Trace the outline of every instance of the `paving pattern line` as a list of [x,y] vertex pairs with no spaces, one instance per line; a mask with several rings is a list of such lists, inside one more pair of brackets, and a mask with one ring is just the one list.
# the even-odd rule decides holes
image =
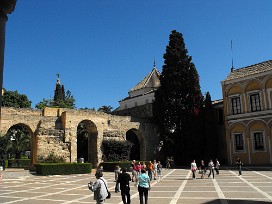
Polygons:
[[241,176],[239,176],[235,173],[233,171],[229,170],[229,171],[241,180],[247,184],[258,192],[260,193],[271,201],[272,201],[272,196],[271,196],[267,193],[263,191],[251,183],[249,182]]
[[[50,187],[58,186],[60,184],[58,183],[54,183],[56,184],[52,184],[40,187],[36,187],[30,190],[37,190],[38,190]],[[13,187],[22,187],[30,185],[28,184],[24,184],[18,183],[18,185],[14,185]],[[78,179],[78,180],[63,182],[66,183],[68,182],[69,183],[79,182],[77,181],[86,180],[84,179]],[[28,192],[29,190],[29,189],[25,190],[18,190],[15,192]],[[65,179],[67,178],[63,177],[61,178],[60,178],[54,181],[60,181]],[[1,196],[4,195],[8,195],[12,192],[5,192],[7,193],[2,193]],[[34,184],[43,184],[43,182],[38,182],[38,179],[35,183],[34,181]],[[49,181],[51,180],[47,180],[47,182]],[[57,174],[56,179],[58,176]],[[13,183],[12,181],[11,183]],[[12,197],[11,195],[10,197]],[[86,185],[87,187],[87,184]]]
[[[49,193],[33,197],[29,198],[23,198],[18,200],[10,201],[3,203],[4,204],[17,203],[15,202],[21,201],[19,202],[23,201],[28,200],[32,199],[30,200],[36,200],[34,199],[45,197],[45,196],[56,195],[60,193],[63,193],[71,190],[83,188],[86,185],[82,185],[74,188],[68,189],[67,189],[54,193]],[[54,186],[59,185],[58,182],[57,184],[44,186],[42,187],[37,187],[33,189],[37,189],[35,190],[40,189],[41,189],[49,187],[53,187]],[[28,192],[28,190],[23,190],[21,191],[16,191],[19,192]],[[71,183],[73,182],[77,182],[75,181],[71,181]],[[5,194],[10,194],[8,193],[2,193]],[[6,196],[9,197],[13,197],[11,196]],[[62,179],[64,179],[63,177]]]
[[170,203],[171,204],[176,204],[184,188],[185,187],[188,180],[191,174],[191,169],[186,176],[185,179],[182,183],[178,190],[172,199]]
[[[159,180],[156,180],[156,182],[152,182],[151,184],[151,188],[152,187],[157,184],[160,180],[162,180],[168,176],[169,175],[173,173],[176,169],[174,169],[172,170],[165,175]],[[131,196],[131,200],[136,197],[138,196],[138,192],[137,192],[132,195]],[[121,202],[117,203],[119,204],[123,204],[122,200]]]
[[81,185],[83,186],[79,186],[71,189],[65,189],[65,190],[54,193],[49,193],[42,195],[29,198],[24,198],[20,200],[5,202],[5,204],[14,203],[15,203],[19,201],[32,200],[38,199],[36,198],[41,198],[46,196],[57,195],[68,191],[73,190],[79,189],[84,187],[86,185]]
[[253,172],[260,175],[269,179],[272,179],[272,177],[262,174],[261,173],[256,171],[251,171]]
[[219,198],[221,203],[224,204],[228,204],[228,201],[226,200],[225,199],[224,193],[222,191],[219,185],[218,186],[218,181],[217,183],[216,179],[212,179],[214,185]]

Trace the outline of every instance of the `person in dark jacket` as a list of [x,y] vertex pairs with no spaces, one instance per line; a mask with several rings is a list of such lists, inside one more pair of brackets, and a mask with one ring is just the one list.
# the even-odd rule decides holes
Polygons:
[[125,204],[129,204],[131,203],[130,196],[130,189],[129,182],[131,181],[131,177],[130,176],[127,172],[127,168],[123,168],[122,173],[121,172],[118,176],[117,182],[120,183],[121,194],[123,203]]

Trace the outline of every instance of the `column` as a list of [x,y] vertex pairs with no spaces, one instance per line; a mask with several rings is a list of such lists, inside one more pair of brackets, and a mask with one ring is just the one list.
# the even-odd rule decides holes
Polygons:
[[11,14],[15,8],[16,2],[18,0],[0,0],[0,94],[0,122],[1,120],[1,112],[2,96],[3,78],[4,61],[4,57],[5,39],[5,33],[6,23],[8,19],[7,14]]

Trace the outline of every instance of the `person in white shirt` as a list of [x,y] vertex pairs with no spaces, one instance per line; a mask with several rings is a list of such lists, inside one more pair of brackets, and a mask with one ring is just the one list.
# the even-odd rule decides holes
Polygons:
[[191,164],[191,170],[193,174],[192,176],[194,180],[195,178],[195,173],[197,169],[197,166],[195,160],[193,160]]
[[211,173],[214,180],[214,164],[212,159],[211,159],[208,165],[210,173],[209,171],[208,179],[209,177],[210,179]]
[[89,188],[94,192],[94,201],[95,199],[97,204],[103,204],[108,195],[107,185],[107,181],[103,178],[103,172],[99,170],[95,173],[95,175],[97,179],[94,183],[92,182],[90,182],[90,186],[91,185]]

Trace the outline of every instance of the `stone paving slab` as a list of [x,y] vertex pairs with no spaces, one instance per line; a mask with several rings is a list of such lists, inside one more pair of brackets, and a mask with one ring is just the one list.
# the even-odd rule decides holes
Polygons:
[[[263,168],[249,169],[243,172],[243,176],[237,176],[237,169],[231,168],[222,168],[219,175],[215,175],[215,179],[208,179],[206,174],[205,179],[200,179],[200,175],[197,175],[197,179],[193,180],[192,175],[189,169],[177,169],[163,170],[163,178],[159,181],[152,181],[152,187],[149,193],[149,204],[175,204],[184,203],[197,204],[201,203],[214,204],[232,204],[255,203],[259,204],[272,203],[272,167],[267,168]],[[3,172],[3,178],[0,182],[0,204],[74,204],[95,203],[92,192],[87,189],[87,182],[95,180],[94,173],[88,174],[73,175],[51,176],[39,176],[19,169],[17,170],[11,170]],[[106,203],[118,204],[122,204],[120,193],[114,193],[114,189],[115,185],[113,172],[104,172],[104,176],[108,182],[109,189],[112,193],[112,198],[106,201]],[[131,182],[131,204],[139,203],[139,198],[137,188]]]

